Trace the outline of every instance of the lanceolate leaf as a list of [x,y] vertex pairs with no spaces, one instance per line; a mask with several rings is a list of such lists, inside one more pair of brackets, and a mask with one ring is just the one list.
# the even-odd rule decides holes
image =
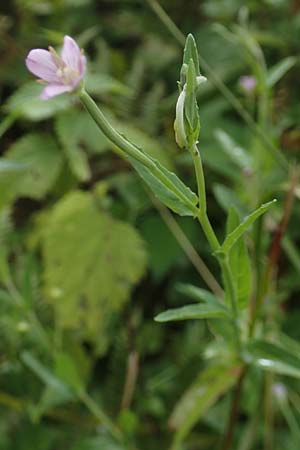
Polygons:
[[[247,306],[251,291],[252,278],[251,273],[251,265],[247,247],[245,243],[244,236],[242,236],[232,247],[229,253],[229,260],[230,268],[232,273],[239,307],[243,308]],[[229,211],[227,222],[227,229],[226,227],[227,234],[230,234],[238,225],[240,221],[239,216],[235,208],[231,207]]]
[[188,66],[190,62],[190,60],[192,60],[195,68],[196,75],[199,76],[200,74],[199,65],[199,61],[198,52],[195,40],[192,34],[189,34],[187,37],[184,52],[183,63],[187,65]]
[[251,155],[242,147],[227,133],[221,129],[217,129],[214,133],[218,141],[221,145],[224,151],[234,164],[243,170],[244,169],[250,169],[253,165],[253,161]]
[[296,378],[300,378],[300,355],[297,357],[294,353],[289,351],[288,348],[283,347],[279,344],[262,340],[255,340],[250,342],[247,348],[246,359],[249,362],[266,370],[283,375],[288,375]]
[[[182,216],[191,216],[195,215],[195,211],[198,200],[198,197],[172,172],[171,172],[164,167],[157,161],[153,160],[160,172],[162,172],[169,183],[169,187],[162,183],[152,171],[134,159],[132,158],[128,158],[135,169],[141,177],[143,179],[159,200],[175,212]],[[173,185],[180,194],[180,197],[172,188]]]
[[190,60],[187,70],[186,91],[186,97],[184,107],[185,116],[186,120],[186,126],[187,138],[189,142],[193,142],[197,141],[199,135],[200,129],[200,124],[196,94],[197,87],[195,67],[193,62],[194,61]]
[[225,308],[220,305],[198,304],[190,304],[192,305],[187,305],[180,308],[172,309],[166,311],[160,314],[155,317],[155,321],[160,322],[179,321],[184,320],[197,319],[220,318],[230,318],[229,312]]
[[269,87],[273,87],[297,62],[297,58],[292,56],[290,56],[285,58],[278,63],[271,67],[268,73],[266,82]]
[[226,308],[225,304],[221,303],[220,299],[210,292],[204,289],[200,288],[199,288],[190,284],[180,284],[177,286],[177,290],[181,293],[195,300],[200,302],[204,302],[208,304],[216,306],[220,306]]
[[170,426],[176,430],[173,447],[174,450],[181,449],[180,445],[191,430],[206,412],[218,399],[224,393],[234,384],[240,372],[239,366],[230,367],[222,365],[215,365],[204,370],[199,376],[195,383],[191,386],[177,403],[169,421]]
[[219,252],[227,255],[231,248],[237,241],[255,221],[259,217],[263,214],[270,209],[277,200],[275,199],[262,205],[256,210],[248,216],[242,221],[238,227],[237,227],[227,236],[220,249]]
[[35,374],[46,386],[51,388],[58,392],[62,395],[71,395],[71,391],[68,385],[67,385],[61,380],[52,373],[50,369],[49,369],[32,355],[29,351],[24,351],[21,355],[21,359],[24,364],[31,370],[35,373]]

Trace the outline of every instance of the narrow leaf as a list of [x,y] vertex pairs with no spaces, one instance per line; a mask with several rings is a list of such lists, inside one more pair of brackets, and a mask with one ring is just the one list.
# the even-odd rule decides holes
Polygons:
[[37,377],[48,387],[54,389],[59,392],[63,394],[70,393],[69,387],[58,378],[46,367],[29,352],[24,350],[21,355],[21,360],[28,368],[34,372]]
[[220,306],[226,308],[225,304],[221,303],[220,299],[210,292],[204,289],[200,288],[197,287],[190,284],[180,284],[177,286],[177,290],[181,293],[195,300],[200,302],[204,302],[211,305]]
[[241,222],[239,226],[235,228],[235,230],[228,235],[220,248],[219,252],[224,254],[228,254],[228,253],[232,247],[237,241],[255,221],[259,217],[263,214],[270,209],[270,207],[278,200],[274,199],[274,200],[262,205],[256,210],[248,216]]
[[191,304],[179,308],[173,309],[168,310],[156,316],[154,320],[157,322],[163,322],[176,321],[196,319],[221,318],[230,318],[228,311],[224,307],[216,305],[202,304]]
[[169,187],[162,183],[152,171],[132,158],[128,158],[135,169],[153,192],[158,199],[172,210],[182,216],[194,216],[195,212],[195,208],[199,198],[172,172],[171,172],[161,165],[157,160],[153,160],[158,168],[168,180],[170,186],[174,186],[181,194],[181,198]]
[[223,130],[218,129],[215,131],[215,135],[219,143],[221,144],[222,148],[226,154],[231,160],[235,165],[242,169],[247,169],[252,168],[253,162],[251,157],[245,149],[241,147],[238,143],[234,141],[230,135]]
[[192,59],[195,68],[196,74],[198,77],[200,74],[199,65],[199,61],[198,52],[195,40],[192,34],[189,34],[187,37],[184,50],[183,63],[187,65],[189,65],[190,60]]
[[[232,274],[239,308],[243,308],[247,306],[251,291],[252,277],[251,265],[247,247],[243,235],[231,249],[229,253],[229,263]],[[231,207],[228,215],[226,231],[228,235],[237,227],[240,221],[239,216],[235,208]]]
[[186,86],[186,97],[184,107],[185,117],[187,121],[188,126],[186,128],[188,141],[195,142],[198,138],[200,130],[200,123],[198,109],[196,94],[197,87],[195,67],[192,59],[188,63]]
[[291,56],[285,58],[271,68],[270,69],[268,73],[266,82],[269,87],[273,87],[296,63],[298,58]]
[[272,342],[261,340],[257,340],[250,342],[247,348],[246,359],[249,362],[261,368],[278,374],[291,376],[296,378],[300,378],[300,357],[298,357],[287,349],[278,344]]
[[224,393],[234,384],[240,372],[239,366],[231,367],[221,365],[217,365],[205,369],[199,376],[197,380],[186,392],[178,402],[170,418],[169,423],[171,427],[176,430],[173,446],[173,448],[180,448],[180,444],[199,420],[206,412],[218,399]]

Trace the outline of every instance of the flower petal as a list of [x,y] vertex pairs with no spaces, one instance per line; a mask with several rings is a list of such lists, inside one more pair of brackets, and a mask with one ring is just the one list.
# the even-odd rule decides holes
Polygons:
[[86,71],[86,58],[85,56],[81,54],[79,62],[79,67],[80,79],[82,79]]
[[82,56],[81,51],[74,39],[73,39],[69,36],[66,35],[64,38],[64,42],[62,51],[61,55],[63,60],[66,64],[68,66],[77,71],[79,71],[81,62],[80,63],[81,59]]
[[51,54],[49,51],[42,49],[32,49],[29,53],[26,59],[26,65],[29,71],[43,80],[49,82],[59,82],[57,75],[57,68],[54,62]]
[[61,84],[50,84],[44,88],[40,96],[41,99],[46,100],[66,92],[68,92],[72,91],[72,86],[65,85]]

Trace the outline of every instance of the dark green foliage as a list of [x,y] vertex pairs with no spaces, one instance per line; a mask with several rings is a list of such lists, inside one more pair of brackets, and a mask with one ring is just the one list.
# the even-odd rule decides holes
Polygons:
[[[239,378],[242,364],[247,364],[231,450],[298,450],[300,432],[299,255],[298,172],[300,140],[299,127],[299,35],[300,9],[297,1],[163,0],[159,2],[185,35],[192,32],[182,60],[182,44],[151,9],[156,0],[109,0],[18,0],[2,3],[0,20],[1,84],[0,235],[0,450],[220,450],[230,411],[231,390]],[[135,163],[139,176],[92,122],[75,95],[62,95],[46,102],[37,98],[42,88],[26,71],[23,59],[31,48],[59,47],[65,34],[72,35],[85,50],[89,64],[85,86],[118,131],[158,162],[158,167],[181,191],[191,207],[153,183],[152,173]],[[229,308],[222,303],[222,291],[211,292],[193,252],[197,251],[221,285],[220,273],[191,209],[197,203],[195,179],[190,155],[176,146],[173,127],[178,90],[177,83],[182,62],[186,63],[180,82],[187,82],[186,120],[195,141],[201,128],[199,147],[204,164],[209,216],[227,255],[237,297],[243,346],[238,359]],[[150,193],[146,183],[151,184],[156,197],[180,214],[191,217],[175,217],[181,229],[172,226],[172,217]],[[258,84],[253,92],[244,92],[239,80],[242,75],[255,75]],[[201,74],[209,79],[195,93],[195,77]],[[290,171],[284,168],[277,152],[292,165]],[[236,100],[224,95],[223,81]],[[213,79],[205,63],[209,64],[221,83]],[[256,301],[261,303],[258,315],[253,314]],[[277,197],[276,206],[266,203]],[[179,179],[192,189],[184,188]]]

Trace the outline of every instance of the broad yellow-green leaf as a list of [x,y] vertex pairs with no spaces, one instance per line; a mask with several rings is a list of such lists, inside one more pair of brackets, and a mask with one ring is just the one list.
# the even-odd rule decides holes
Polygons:
[[146,265],[146,256],[143,241],[133,227],[126,223],[116,220],[106,213],[99,209],[92,195],[86,192],[75,191],[65,196],[61,201],[57,203],[49,217],[43,240],[43,252],[45,264],[45,272],[44,276],[48,301],[52,304],[58,321],[61,327],[76,330],[79,338],[93,342],[96,346],[96,350],[100,353],[105,351],[110,335],[109,331],[113,317],[118,314],[129,297],[132,288],[144,274]]
[[60,352],[55,355],[55,373],[57,377],[71,387],[77,392],[83,391],[84,387],[83,382],[78,369],[76,366],[75,362],[71,356],[67,353],[63,352]]

